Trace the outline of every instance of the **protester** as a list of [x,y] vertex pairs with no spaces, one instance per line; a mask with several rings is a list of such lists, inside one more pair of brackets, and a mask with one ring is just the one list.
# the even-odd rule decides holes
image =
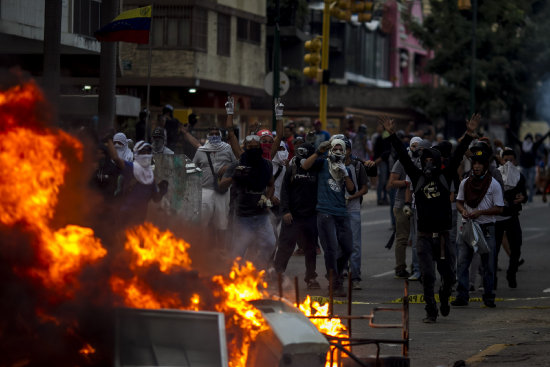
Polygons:
[[386,187],[389,177],[389,164],[388,162],[391,146],[386,139],[387,134],[381,126],[377,126],[377,135],[373,139],[373,158],[376,163],[378,168],[377,197],[377,201],[378,205],[389,205],[388,194]]
[[152,133],[152,150],[153,154],[174,154],[174,152],[166,146],[166,130],[161,127],[156,127]]
[[498,255],[505,231],[510,249],[509,264],[506,276],[507,281],[510,288],[517,288],[517,283],[516,274],[518,270],[521,253],[522,239],[522,231],[519,219],[519,215],[522,208],[522,204],[527,201],[527,194],[525,184],[525,179],[516,165],[516,153],[511,149],[505,148],[502,153],[502,159],[503,165],[499,167],[504,183],[504,207],[501,216],[497,218],[495,232],[496,248],[495,255],[495,269],[498,269]]
[[[317,223],[321,245],[324,253],[327,278],[332,273],[335,296],[346,296],[343,285],[343,271],[349,260],[352,250],[352,235],[350,221],[346,206],[345,191],[351,194],[355,193],[355,187],[350,177],[350,173],[344,164],[346,147],[344,141],[334,138],[331,142],[322,142],[316,152],[309,157],[301,166],[306,170],[312,170],[318,174]],[[319,158],[324,155],[328,150],[328,158]]]
[[292,159],[284,176],[281,189],[281,207],[282,221],[274,264],[276,273],[284,273],[297,242],[304,253],[306,271],[304,280],[308,289],[320,289],[317,279],[316,266],[316,249],[318,236],[316,207],[317,203],[317,172],[303,170],[302,163],[315,152],[312,144],[304,144],[296,148],[296,156]]
[[[495,238],[495,216],[501,214],[504,205],[501,185],[489,173],[490,154],[488,149],[480,146],[469,149],[472,153],[472,174],[461,182],[457,197],[457,210],[465,220],[471,220],[478,224],[483,232],[489,253],[480,253],[483,269],[483,285],[484,289],[483,298],[484,304],[490,308],[496,307],[494,300],[495,254],[496,249]],[[458,277],[457,298],[452,302],[452,306],[467,306],[469,301],[469,269],[474,250],[467,242],[461,241],[458,247]]]
[[446,316],[450,313],[449,300],[455,280],[452,263],[454,259],[454,248],[449,241],[449,231],[451,227],[451,217],[450,184],[452,176],[451,172],[456,171],[458,164],[472,139],[479,124],[480,116],[475,114],[467,123],[467,133],[462,139],[449,166],[442,169],[440,153],[435,149],[427,148],[422,151],[421,160],[421,169],[415,166],[401,142],[395,134],[394,121],[387,117],[381,117],[380,122],[384,129],[390,134],[389,140],[397,152],[400,161],[411,180],[418,213],[418,240],[417,247],[421,270],[426,312],[427,316],[422,320],[426,323],[435,323],[438,315],[437,305],[434,295],[435,273],[434,262],[437,262],[437,269],[442,279],[442,284],[439,291],[441,315]]
[[141,141],[141,140],[145,141],[147,138],[146,134],[148,133],[146,132],[147,126],[147,119],[149,114],[147,109],[142,109],[144,110],[140,111],[138,121],[136,122],[135,129],[135,135],[136,141]]
[[112,141],[113,139],[113,144],[119,158],[123,159],[125,161],[132,162],[134,157],[132,152],[128,146],[128,139],[124,133],[119,132],[114,135]]
[[177,151],[177,146],[179,137],[180,121],[173,116],[174,109],[172,105],[168,104],[162,108],[162,113],[159,117],[159,126],[165,128],[167,135],[167,141],[166,145],[173,151]]
[[314,127],[314,141],[313,143],[315,148],[318,149],[319,145],[323,142],[330,140],[330,135],[327,131],[323,130],[322,129],[322,124],[320,120],[316,120],[313,125]]
[[222,135],[220,129],[216,127],[212,127],[208,130],[206,143],[198,149],[193,159],[193,163],[202,170],[201,183],[202,191],[201,214],[201,222],[203,226],[213,229],[213,231],[208,231],[211,242],[215,244],[218,249],[224,249],[223,241],[226,237],[225,231],[228,229],[229,217],[229,204],[230,196],[229,191],[220,189],[219,181],[229,166],[237,161],[229,144],[222,141]]

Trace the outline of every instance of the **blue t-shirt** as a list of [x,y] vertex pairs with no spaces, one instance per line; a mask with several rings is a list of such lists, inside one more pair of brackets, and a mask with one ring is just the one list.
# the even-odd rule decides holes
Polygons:
[[330,174],[327,160],[323,159],[319,170],[318,181],[318,190],[317,211],[326,214],[338,216],[348,216],[345,195],[346,189],[344,179],[339,183],[333,179]]
[[146,185],[136,181],[133,172],[133,162],[129,162],[125,161],[125,166],[122,172],[124,179],[124,194],[120,208],[120,214],[126,217],[127,221],[131,223],[140,223],[145,220],[149,201],[157,191],[157,185],[153,182],[152,184]]

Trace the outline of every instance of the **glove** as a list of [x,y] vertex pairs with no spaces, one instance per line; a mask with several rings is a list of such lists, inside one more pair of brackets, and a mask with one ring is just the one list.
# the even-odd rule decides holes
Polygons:
[[408,217],[410,217],[412,215],[412,211],[411,204],[409,203],[405,203],[403,209],[402,209],[404,214]]
[[338,163],[337,166],[342,172],[344,177],[349,176],[349,174],[344,163]]
[[323,154],[330,148],[331,144],[329,141],[323,141],[319,146],[317,150],[317,154]]
[[229,115],[233,115],[234,113],[234,98],[230,96],[229,95],[227,102],[225,103],[226,113]]
[[278,99],[275,99],[275,111],[276,119],[278,120],[282,119],[283,115],[284,105],[281,101],[280,98],[276,98]]

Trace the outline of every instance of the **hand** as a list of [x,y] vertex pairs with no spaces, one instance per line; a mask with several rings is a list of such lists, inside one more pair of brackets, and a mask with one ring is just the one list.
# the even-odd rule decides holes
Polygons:
[[387,116],[380,116],[378,121],[384,128],[388,133],[393,134],[395,131],[395,121]]
[[474,211],[469,214],[469,219],[475,219],[479,217],[480,215],[481,217],[481,212],[477,210]]
[[514,202],[515,204],[522,203],[525,199],[526,198],[522,195],[524,194],[518,193],[515,198]]
[[234,113],[234,99],[232,96],[228,96],[228,99],[226,103],[225,102],[226,113],[229,115],[233,115]]
[[292,223],[293,219],[292,215],[291,213],[287,213],[283,215],[283,220],[285,224],[290,225]]
[[412,214],[412,209],[410,204],[409,203],[405,203],[403,209],[402,209],[404,214],[408,217],[410,217]]
[[330,148],[331,144],[329,141],[325,141],[321,143],[318,148],[317,151],[321,153],[321,154],[326,152]]
[[376,162],[374,161],[369,160],[364,162],[364,166],[367,168],[370,168],[376,165]]
[[282,103],[280,98],[276,98],[275,101],[275,111],[276,119],[279,120],[283,118],[284,104]]
[[475,114],[469,119],[471,120],[466,120],[466,124],[467,132],[469,135],[473,135],[479,127],[481,118],[481,114]]
[[230,165],[224,165],[226,166],[222,166],[218,171],[217,175],[219,179],[221,179],[226,171]]
[[465,208],[461,213],[462,217],[465,219],[469,219],[469,214]]
[[338,169],[343,172],[344,177],[348,176],[349,175],[347,170],[345,164],[340,162],[340,163],[337,164]]

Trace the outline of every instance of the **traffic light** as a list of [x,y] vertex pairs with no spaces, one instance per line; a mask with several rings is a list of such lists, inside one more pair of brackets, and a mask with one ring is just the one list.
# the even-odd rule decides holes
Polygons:
[[317,78],[320,70],[321,56],[320,50],[321,50],[321,38],[315,38],[305,42],[305,49],[310,53],[306,53],[304,57],[304,61],[310,66],[304,68],[303,73],[310,78],[315,79]]
[[374,2],[372,1],[358,1],[360,2],[356,2],[354,9],[355,9],[358,17],[358,22],[369,22],[371,21],[373,17],[373,13],[372,13],[374,6]]

